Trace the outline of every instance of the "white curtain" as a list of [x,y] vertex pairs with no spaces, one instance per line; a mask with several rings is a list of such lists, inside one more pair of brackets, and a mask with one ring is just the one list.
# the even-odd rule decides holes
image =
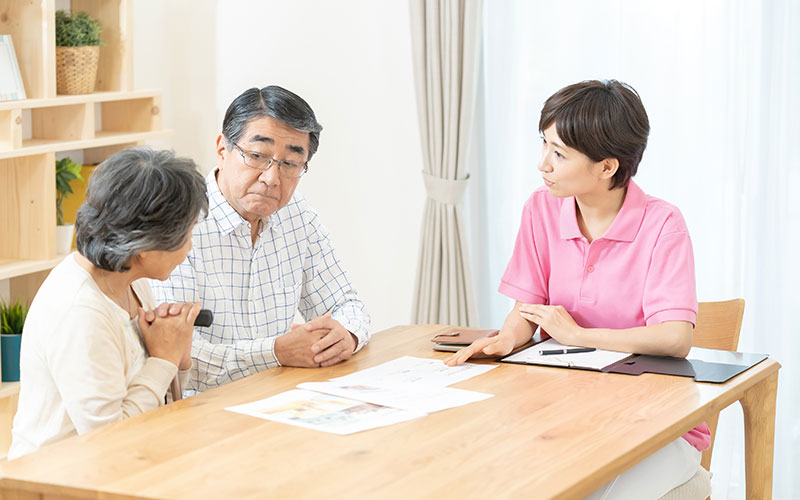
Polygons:
[[414,72],[424,165],[423,176],[427,194],[423,216],[421,245],[412,315],[414,323],[435,323],[474,326],[477,320],[467,246],[463,201],[468,182],[467,154],[473,125],[481,34],[481,0],[410,0]]
[[[474,170],[470,191],[477,300],[483,325],[499,327],[512,302],[495,292],[512,249],[524,201],[541,182],[537,167],[540,149],[538,119],[543,101],[562,86],[585,79],[619,79],[638,89],[651,119],[651,136],[636,181],[648,193],[678,205],[687,221],[694,245],[699,301],[744,297],[746,304],[739,350],[768,353],[783,365],[779,376],[773,490],[775,500],[800,499],[800,341],[794,309],[799,300],[800,262],[794,254],[800,247],[800,2],[793,0],[680,0],[669,2],[630,0],[555,2],[487,2],[484,14],[484,57],[478,113],[484,116],[477,138],[482,142],[482,168]],[[716,500],[745,498],[742,410],[736,405],[722,412],[713,454],[713,496]]]

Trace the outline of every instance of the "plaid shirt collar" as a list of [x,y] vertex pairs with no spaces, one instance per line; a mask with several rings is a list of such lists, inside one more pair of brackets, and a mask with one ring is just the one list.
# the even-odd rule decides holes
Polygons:
[[[242,224],[247,224],[247,222],[231,205],[220,191],[216,178],[217,169],[215,168],[207,175],[206,180],[207,190],[209,202],[209,214],[215,221],[223,234],[229,234]],[[273,230],[277,229],[280,225],[283,218],[282,214],[288,207],[283,207],[263,220],[263,227],[267,227]],[[294,202],[294,197],[289,203]]]

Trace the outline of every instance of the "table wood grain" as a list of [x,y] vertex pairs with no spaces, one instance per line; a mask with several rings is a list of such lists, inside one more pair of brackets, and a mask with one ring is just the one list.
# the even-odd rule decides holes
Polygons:
[[688,378],[651,374],[636,376],[502,363],[492,371],[452,386],[494,394],[492,398],[403,423],[346,436],[333,435],[224,411],[224,407],[259,400],[293,388],[300,382],[328,380],[405,355],[444,359],[448,353],[433,352],[429,338],[447,327],[439,325],[398,326],[374,335],[370,344],[343,365],[318,369],[275,368],[80,436],[70,438],[0,466],[0,497],[7,499],[84,498],[101,499],[158,498],[535,498],[581,498],[734,401],[742,400],[745,418],[748,498],[771,498],[775,403],[779,364],[769,358],[724,384],[697,383]]

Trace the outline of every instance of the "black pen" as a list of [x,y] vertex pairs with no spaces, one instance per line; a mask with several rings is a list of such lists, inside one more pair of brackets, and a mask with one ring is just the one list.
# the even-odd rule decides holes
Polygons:
[[552,355],[565,354],[580,353],[591,352],[597,350],[594,348],[587,348],[582,347],[582,348],[561,349],[547,350],[540,350],[540,355]]

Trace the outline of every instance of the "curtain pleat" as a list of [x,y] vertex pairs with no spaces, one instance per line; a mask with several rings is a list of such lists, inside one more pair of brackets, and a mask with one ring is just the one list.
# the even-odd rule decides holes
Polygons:
[[412,45],[418,112],[423,153],[423,174],[428,195],[423,212],[421,243],[412,316],[413,323],[435,323],[477,327],[477,315],[466,243],[465,222],[462,208],[466,182],[469,178],[466,161],[475,108],[481,33],[480,28],[481,0],[410,0]]

